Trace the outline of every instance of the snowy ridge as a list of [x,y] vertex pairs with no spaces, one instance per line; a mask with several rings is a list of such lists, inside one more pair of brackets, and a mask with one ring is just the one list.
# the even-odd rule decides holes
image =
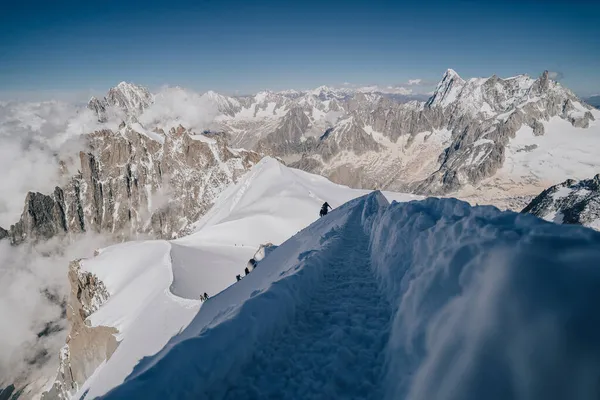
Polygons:
[[[183,331],[172,339],[159,353],[140,362],[122,385],[112,390],[104,398],[257,398],[264,397],[295,398],[478,399],[485,398],[556,399],[567,398],[594,399],[598,397],[597,374],[600,367],[600,321],[594,309],[600,298],[596,289],[600,282],[600,234],[582,227],[563,227],[542,221],[533,216],[499,211],[493,207],[474,207],[453,199],[431,199],[407,203],[390,203],[377,191],[344,204],[291,237],[269,254],[249,276],[207,300]],[[247,189],[232,207],[242,212]],[[94,388],[92,380],[89,396],[101,394],[108,388]],[[208,219],[228,221],[225,213]],[[351,307],[335,308],[340,304],[355,304]],[[232,199],[232,191],[223,198]]]
[[[239,182],[221,193],[214,206],[194,227],[194,233],[176,240],[162,241],[131,242],[105,248],[98,256],[82,263],[85,270],[95,274],[104,282],[110,294],[110,299],[88,319],[91,324],[112,327],[118,330],[119,346],[109,360],[98,368],[80,389],[79,395],[89,389],[89,397],[100,395],[123,381],[142,357],[154,354],[193,319],[200,305],[199,296],[205,292],[212,296],[230,287],[235,281],[235,275],[242,273],[247,262],[266,243],[280,244],[317,219],[320,206],[326,199],[334,208],[368,192],[334,184],[322,177],[285,167],[274,159],[266,157],[254,166]],[[421,197],[398,193],[385,193],[391,199],[406,201]],[[227,316],[234,312],[233,308],[224,312]]]

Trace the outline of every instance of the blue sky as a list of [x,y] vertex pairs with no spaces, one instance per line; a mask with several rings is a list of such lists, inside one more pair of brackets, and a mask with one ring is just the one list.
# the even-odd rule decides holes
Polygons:
[[[96,91],[102,93],[122,80],[157,88],[162,85],[178,85],[201,91],[211,89],[227,93],[249,93],[262,89],[311,88],[322,84],[341,85],[344,81],[359,85],[374,84],[387,85],[404,83],[410,79],[422,79],[426,82],[437,82],[447,68],[453,68],[463,77],[499,75],[509,77],[523,72],[537,77],[545,68],[558,74],[562,83],[583,96],[600,92],[600,2],[584,1],[557,2],[549,1],[415,1],[246,1],[211,0],[183,1],[105,1],[12,2],[4,6],[0,18],[0,98],[17,96],[85,94]],[[430,84],[412,88],[417,91],[431,91]]]

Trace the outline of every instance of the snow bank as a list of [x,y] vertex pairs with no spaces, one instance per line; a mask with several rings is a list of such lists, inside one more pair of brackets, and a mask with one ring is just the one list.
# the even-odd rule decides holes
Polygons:
[[420,202],[394,203],[364,225],[371,234],[372,264],[383,289],[395,309],[387,354],[386,398],[395,399],[589,399],[598,398],[600,370],[600,317],[595,307],[600,300],[600,235],[592,230],[576,227],[562,227],[543,222],[533,216],[499,211],[492,207],[473,207],[453,199],[428,199]]
[[[390,303],[387,346],[384,352],[386,369],[380,380],[381,397],[370,393],[369,398],[410,399],[597,399],[600,393],[600,317],[596,309],[600,301],[600,234],[584,227],[553,225],[530,215],[502,212],[492,207],[474,207],[453,199],[429,199],[418,202],[389,204],[378,191],[346,204],[295,235],[272,252],[250,275],[203,304],[191,324],[153,357],[145,358],[123,384],[107,394],[106,398],[208,398],[234,398],[229,389],[250,373],[262,374],[261,365],[251,364],[259,351],[269,355],[282,339],[281,332],[297,325],[297,312],[311,301],[328,272],[348,248],[360,253],[362,241],[368,241],[367,259],[379,283],[378,290]],[[368,350],[370,330],[350,328],[332,335],[328,346],[313,360],[302,360],[303,365],[284,364],[305,369],[325,360],[366,379],[378,379],[362,364],[350,361]],[[280,375],[270,374],[264,377],[288,399],[299,393],[298,384],[285,375],[285,367]],[[349,375],[330,376],[331,385],[323,388],[322,397],[334,398],[343,392],[343,379]],[[372,311],[353,307],[323,319],[329,324]],[[364,347],[335,351],[345,335],[362,335]],[[249,383],[248,392],[236,398],[259,398],[266,395],[260,383]],[[349,298],[362,291],[362,284],[345,285]],[[309,380],[298,383],[305,390],[319,382]],[[357,271],[356,266],[348,264],[341,270]],[[344,285],[343,273],[334,285]],[[327,303],[327,296],[316,299]],[[272,362],[285,362],[280,357]]]

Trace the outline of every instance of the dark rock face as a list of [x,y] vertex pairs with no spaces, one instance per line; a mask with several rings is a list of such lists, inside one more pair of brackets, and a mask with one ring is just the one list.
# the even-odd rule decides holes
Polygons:
[[20,392],[18,391],[15,392],[16,387],[12,384],[11,384],[4,388],[0,388],[0,400],[17,400],[20,396]]
[[575,224],[587,226],[600,230],[600,174],[591,179],[579,181],[569,180],[546,189],[535,198],[521,211],[524,213],[531,213],[537,216],[554,222],[568,224]]
[[9,231],[1,227],[0,228],[0,240],[1,240],[9,236]]
[[46,195],[39,193],[29,192],[25,200],[25,207],[22,215],[20,221],[11,227],[10,231],[10,235],[14,244],[17,244],[27,239],[29,235],[33,235],[34,239],[48,239],[56,235],[67,233],[67,224],[65,214],[64,192],[61,188],[57,187],[52,195]]

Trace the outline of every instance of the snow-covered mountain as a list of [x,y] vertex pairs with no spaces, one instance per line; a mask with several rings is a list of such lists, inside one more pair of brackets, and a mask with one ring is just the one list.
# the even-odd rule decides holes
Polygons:
[[[34,191],[27,195],[21,219],[6,230],[0,228],[0,239],[7,237],[15,244],[29,239],[38,240],[87,232],[100,232],[122,241],[144,235],[168,240],[193,231],[193,224],[207,212],[228,185],[237,182],[263,155],[272,155],[289,165],[359,189],[385,189],[424,194],[450,195],[476,202],[520,209],[542,189],[568,178],[582,179],[597,174],[600,164],[596,149],[600,148],[600,113],[579,100],[572,92],[548,78],[547,72],[536,79],[525,76],[464,79],[449,69],[428,101],[407,100],[392,89],[320,87],[309,91],[261,92],[254,95],[235,97],[209,92],[201,95],[181,88],[169,88],[154,94],[139,86],[123,83],[110,90],[104,100],[92,99],[88,106],[101,122],[79,137],[84,146],[59,163],[64,180],[53,192],[41,194]],[[59,392],[76,388],[104,356],[72,360],[67,352],[60,355],[82,374],[64,378]],[[101,300],[79,287],[73,295],[83,312],[72,320],[81,327]],[[70,278],[73,288],[92,279],[77,263],[72,265]],[[236,218],[242,219],[275,207],[257,202]],[[98,336],[106,340],[99,348],[108,353],[115,350],[110,329]],[[297,230],[315,217],[307,212],[291,225]],[[311,186],[318,178],[312,176],[295,184],[316,194]],[[287,230],[278,237],[264,240],[280,243],[295,233]],[[328,189],[325,195],[300,208],[309,209],[330,195]],[[359,194],[347,194],[329,203],[337,205]],[[250,257],[248,251],[220,265]],[[147,251],[160,259],[165,255],[152,248]],[[253,228],[244,225],[239,231],[256,233]],[[269,224],[258,217],[256,224]],[[86,335],[79,336],[85,348]],[[260,244],[252,242],[252,253]],[[223,224],[234,221],[225,217]]]
[[591,149],[600,147],[600,113],[582,101],[569,90],[550,78],[546,72],[536,79],[523,75],[503,79],[498,77],[462,79],[454,70],[448,69],[427,101],[397,101],[406,91],[391,87],[334,88],[323,86],[307,91],[261,92],[251,96],[233,97],[210,92],[203,95],[202,99],[216,109],[219,114],[207,128],[226,133],[230,139],[231,145],[282,158],[289,165],[328,177],[336,182],[362,188],[376,188],[461,197],[472,202],[482,202],[518,209],[542,189],[565,179],[581,179],[596,173],[600,163]]
[[126,82],[121,82],[115,87],[109,90],[107,96],[100,100],[93,96],[88,103],[88,108],[96,113],[100,121],[106,121],[110,116],[110,114],[116,111],[122,111],[125,115],[133,117],[141,114],[153,101],[153,96],[148,89],[141,86]]
[[599,112],[583,102],[569,90],[549,78],[547,71],[536,79],[523,75],[502,79],[498,77],[463,79],[453,70],[448,70],[427,102],[399,102],[376,87],[337,89],[325,86],[305,92],[262,92],[254,96],[235,98],[210,94],[222,114],[215,121],[216,129],[230,134],[233,145],[280,157],[292,166],[325,176],[339,183],[364,188],[380,188],[429,194],[458,196],[474,202],[492,203],[503,207],[520,208],[526,200],[551,184],[569,178],[581,179],[595,173],[600,164],[592,149],[600,147]]
[[[210,212],[195,225],[195,233],[178,240],[131,242],[102,249],[94,258],[77,261],[71,268],[73,291],[69,310],[78,310],[79,323],[73,325],[70,342],[63,348],[57,382],[45,399],[76,393],[75,398],[220,399],[263,398],[482,399],[517,395],[522,399],[598,398],[599,340],[596,306],[599,300],[600,234],[587,228],[553,225],[530,215],[502,212],[493,207],[473,207],[454,199],[431,199],[409,202],[410,196],[376,192],[357,197],[366,192],[338,186],[321,177],[288,168],[268,157],[255,166],[239,183],[223,192]],[[262,244],[271,242],[277,245],[241,282],[235,279]],[[316,216],[320,205],[326,199],[335,209],[323,219]],[[203,303],[198,299],[205,291],[211,297]]]
[[561,224],[577,224],[587,226],[595,229],[600,230],[600,173],[591,179],[578,181],[568,180],[545,190],[536,197],[522,212],[531,213],[543,219]]
[[[96,396],[122,382],[141,357],[152,355],[161,349],[171,337],[188,324],[200,308],[199,295],[205,292],[212,296],[232,285],[237,274],[242,274],[247,262],[263,244],[272,243],[278,245],[317,219],[320,206],[326,200],[335,208],[367,192],[334,184],[322,177],[287,168],[272,158],[264,158],[239,182],[222,193],[212,209],[194,225],[192,235],[169,241],[129,242],[102,250],[92,259],[73,262],[69,273],[72,289],[70,301],[71,339],[61,353],[61,365],[55,387],[46,399],[90,389],[88,396]],[[420,198],[412,195],[386,193],[390,199],[404,201]],[[164,323],[155,325],[159,319]]]

